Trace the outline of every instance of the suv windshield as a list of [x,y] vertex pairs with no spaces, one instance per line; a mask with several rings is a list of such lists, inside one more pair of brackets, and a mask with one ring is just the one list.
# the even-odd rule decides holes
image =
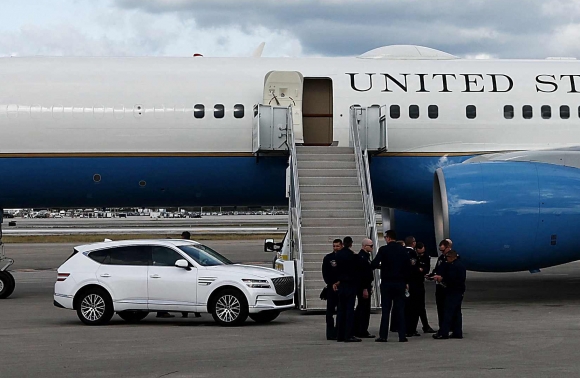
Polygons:
[[229,265],[233,263],[212,249],[206,246],[201,244],[195,245],[186,245],[178,246],[179,249],[184,252],[193,259],[199,264],[203,266]]

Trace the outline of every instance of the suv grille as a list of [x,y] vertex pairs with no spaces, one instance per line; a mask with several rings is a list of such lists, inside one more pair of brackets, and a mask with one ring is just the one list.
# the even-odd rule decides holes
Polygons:
[[276,278],[272,279],[276,292],[278,295],[285,296],[290,295],[294,290],[294,277],[282,277],[280,278]]

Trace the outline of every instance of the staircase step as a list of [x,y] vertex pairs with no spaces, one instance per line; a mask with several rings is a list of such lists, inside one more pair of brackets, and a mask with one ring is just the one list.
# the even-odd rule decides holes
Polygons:
[[354,154],[354,149],[350,147],[337,147],[331,146],[333,147],[313,146],[297,146],[296,151],[298,155],[305,154]]
[[343,204],[347,205],[347,202],[358,202],[357,208],[362,208],[362,195],[359,190],[359,192],[355,194],[345,193],[336,194],[330,193],[307,193],[301,194],[300,198],[303,208],[306,208],[306,204],[309,202],[315,202],[324,201],[330,204],[330,207],[335,208],[342,208]]
[[340,186],[344,185],[349,186],[358,185],[358,181],[357,177],[304,177],[299,175],[299,184],[301,188],[304,185],[325,185]]
[[320,227],[302,227],[302,236],[319,235],[324,235],[333,236],[333,240],[335,235],[343,235],[342,237],[346,236],[355,235],[362,235],[366,234],[366,228],[362,225],[357,226],[351,225],[353,226],[344,226],[336,227],[332,226]]
[[356,165],[355,161],[298,161],[298,170],[309,169],[345,169],[356,170]]
[[[360,200],[350,201],[338,201],[332,198],[327,198],[332,196],[336,196],[336,194],[301,194],[302,211],[316,211],[333,210],[340,211],[340,209],[349,211],[363,209],[362,201],[362,197],[359,195]],[[329,199],[327,200],[304,200],[305,197],[309,198],[313,195],[317,195],[322,196]]]
[[[298,168],[298,174],[299,178],[314,177],[321,177],[338,178],[342,177],[349,178],[353,178],[357,179],[357,170],[355,169],[303,169]],[[358,183],[358,181],[355,182]]]
[[366,233],[364,232],[360,234],[355,234],[351,233],[347,234],[335,234],[337,235],[331,234],[327,235],[313,234],[306,234],[302,233],[302,245],[309,244],[326,244],[331,249],[333,240],[338,238],[342,240],[346,236],[350,236],[356,244],[363,240],[361,239],[367,238]]
[[297,159],[298,163],[309,161],[317,161],[348,162],[355,162],[355,158],[354,154],[298,154]]
[[360,209],[335,209],[337,208],[324,210],[318,209],[319,210],[302,209],[302,219],[315,218],[364,218],[364,211],[361,204]]
[[302,229],[303,231],[311,227],[360,227],[361,225],[365,225],[365,220],[362,216],[361,218],[302,218]]
[[360,193],[361,189],[358,185],[301,185],[300,190],[301,194],[304,193],[350,193],[354,194],[356,193]]

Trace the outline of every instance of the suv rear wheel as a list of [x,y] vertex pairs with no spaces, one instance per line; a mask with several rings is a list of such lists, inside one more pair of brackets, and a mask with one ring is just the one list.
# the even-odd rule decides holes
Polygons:
[[94,288],[90,288],[82,293],[78,301],[77,314],[80,320],[87,325],[103,325],[108,323],[114,314],[112,301],[108,293],[104,289]]
[[214,319],[220,326],[239,326],[247,319],[249,310],[248,311],[248,306],[245,296],[240,291],[233,289],[224,289],[218,293],[212,301],[211,312]]

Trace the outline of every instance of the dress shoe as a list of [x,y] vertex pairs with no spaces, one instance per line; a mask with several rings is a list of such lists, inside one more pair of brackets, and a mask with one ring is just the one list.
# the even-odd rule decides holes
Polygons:
[[408,333],[407,332],[406,337],[421,336],[418,332],[413,332],[415,333]]
[[376,336],[368,333],[364,335],[356,335],[356,337],[361,338],[375,338]]
[[330,340],[335,341],[338,339],[335,337],[327,337],[327,340],[332,341]]
[[375,339],[375,342],[385,342],[389,341],[385,338],[383,338],[379,337]]
[[424,327],[423,330],[424,333],[436,333],[436,331],[430,327]]
[[434,333],[432,337],[437,340],[441,340],[450,338],[448,336],[444,336],[437,333],[435,335]]
[[399,339],[399,342],[408,342],[408,339],[406,338],[401,338],[403,339]]
[[359,338],[355,337],[350,337],[352,338],[349,338],[345,340],[343,341],[347,343],[354,342],[359,342],[363,341]]

